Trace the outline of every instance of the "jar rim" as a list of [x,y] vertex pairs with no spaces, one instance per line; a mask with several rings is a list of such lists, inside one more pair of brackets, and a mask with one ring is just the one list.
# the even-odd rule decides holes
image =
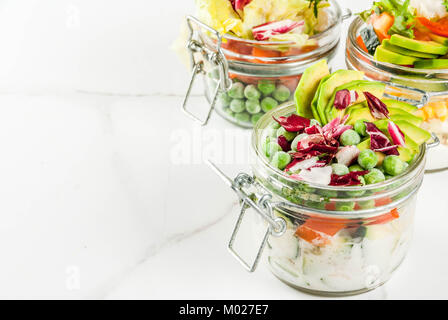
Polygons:
[[260,145],[258,137],[258,133],[264,130],[274,117],[284,116],[293,113],[295,110],[295,104],[292,102],[288,102],[268,112],[261,118],[259,120],[255,126],[252,133],[251,144],[252,151],[255,152],[256,157],[262,161],[264,166],[268,171],[271,174],[281,175],[283,179],[293,184],[298,186],[306,184],[307,186],[321,190],[336,191],[352,191],[371,190],[388,187],[415,175],[425,159],[426,155],[426,144],[424,144],[420,147],[420,151],[416,159],[409,166],[407,170],[401,174],[383,182],[365,186],[351,186],[347,187],[333,186],[329,186],[296,180],[284,174],[284,172],[271,165],[268,160],[263,154],[259,148]]
[[[420,73],[426,75],[443,75],[448,76],[448,69],[427,69],[413,68],[407,67],[385,62],[376,61],[372,55],[364,51],[356,40],[357,32],[365,23],[358,15],[351,23],[348,30],[348,38],[352,46],[357,50],[357,54],[359,54],[370,62],[374,62],[373,66],[378,69],[386,71],[391,69],[395,74],[399,74],[403,72],[406,72],[415,74]],[[431,81],[431,79],[421,79],[427,81]]]

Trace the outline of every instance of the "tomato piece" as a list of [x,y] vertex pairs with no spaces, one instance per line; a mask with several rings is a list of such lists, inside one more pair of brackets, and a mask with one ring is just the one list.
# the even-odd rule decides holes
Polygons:
[[391,36],[388,33],[391,27],[393,26],[395,19],[393,16],[386,12],[382,12],[379,16],[375,14],[371,16],[370,23],[373,27],[381,43],[384,39],[390,39]]
[[357,42],[360,47],[367,53],[369,53],[367,48],[361,35],[357,37]]
[[424,41],[432,41],[431,37],[429,36],[429,32],[426,32],[422,30],[415,28],[414,31],[415,40]]
[[438,21],[439,22],[434,22],[424,17],[417,17],[418,21],[432,32],[438,35],[448,37],[448,18],[443,18]]

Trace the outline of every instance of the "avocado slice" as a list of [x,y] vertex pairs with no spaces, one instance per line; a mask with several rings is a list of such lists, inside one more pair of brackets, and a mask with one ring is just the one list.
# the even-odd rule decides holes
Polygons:
[[295,100],[297,111],[297,113],[301,116],[309,119],[313,118],[313,113],[311,108],[311,104],[314,97],[318,88],[320,81],[326,76],[330,74],[329,68],[326,60],[322,60],[311,66],[305,70],[299,83],[295,93]]
[[380,62],[384,62],[393,64],[404,65],[414,65],[415,62],[419,60],[419,58],[404,55],[388,50],[382,45],[377,48],[377,49],[374,56],[374,59]]
[[396,46],[390,43],[390,40],[386,39],[382,42],[384,49],[403,55],[408,56],[419,58],[427,58],[432,59],[437,58],[440,56],[439,55],[427,53],[420,52],[407,49],[402,47]]
[[345,114],[345,110],[337,110],[334,106],[335,99],[337,91],[344,90],[348,90],[350,91],[355,90],[358,94],[358,100],[354,104],[360,103],[366,100],[363,92],[369,92],[381,99],[384,94],[386,86],[380,82],[376,82],[365,80],[356,80],[345,84],[335,89],[334,92],[325,109],[326,120],[325,124],[337,117],[341,117]]
[[420,69],[448,69],[448,59],[430,59],[428,60],[415,61],[414,67]]
[[439,43],[434,41],[423,41],[412,39],[397,34],[391,35],[390,43],[394,45],[415,51],[440,55],[446,55],[448,52],[448,46]]
[[354,81],[363,79],[364,73],[362,72],[350,70],[338,70],[331,75],[322,85],[321,89],[317,98],[317,108],[319,115],[320,119],[326,119],[325,110],[329,100],[331,99],[335,91],[335,89],[347,83]]
[[399,157],[402,161],[410,163],[414,158],[416,153],[410,150],[409,148],[405,147],[398,147]]
[[388,108],[394,108],[403,110],[412,114],[413,113],[417,111],[418,109],[417,107],[407,103],[400,101],[392,99],[383,99],[382,102],[385,103]]
[[429,132],[414,125],[406,121],[398,120],[400,121],[394,121],[397,126],[399,127],[402,132],[419,145],[421,145],[427,141],[431,138],[431,136]]
[[311,104],[311,107],[314,119],[318,120],[321,124],[322,122],[317,109],[318,97],[319,97],[322,86],[323,83],[331,77],[331,74],[326,76],[321,80],[315,95]]
[[430,32],[429,36],[432,40],[443,45],[448,46],[448,38],[446,37],[441,36],[431,33]]
[[[401,109],[389,108],[390,115],[390,119],[396,123],[399,121],[404,121],[418,127],[423,121],[421,118],[411,114]],[[356,121],[361,119],[366,120],[370,122],[375,122],[375,118],[372,116],[369,108],[358,108],[349,113],[349,117],[347,121],[347,125],[353,125]],[[387,120],[386,121],[386,128],[377,127],[381,130],[387,131]]]
[[365,100],[364,102],[358,103],[353,105],[349,107],[345,110],[345,114],[349,114],[355,110],[363,108],[367,108],[368,106]]
[[368,138],[357,145],[357,148],[361,151],[365,150],[370,149],[371,144],[370,146],[371,139],[369,138]]

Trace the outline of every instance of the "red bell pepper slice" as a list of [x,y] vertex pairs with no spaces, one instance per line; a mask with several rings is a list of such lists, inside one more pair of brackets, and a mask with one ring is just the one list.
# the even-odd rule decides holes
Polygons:
[[417,17],[418,21],[432,32],[438,35],[448,37],[448,18],[444,18],[438,21],[439,22],[434,22],[424,17]]

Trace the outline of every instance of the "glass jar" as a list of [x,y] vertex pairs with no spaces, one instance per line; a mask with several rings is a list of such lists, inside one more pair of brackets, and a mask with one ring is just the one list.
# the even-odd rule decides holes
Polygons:
[[[302,74],[306,68],[320,60],[326,59],[330,66],[337,50],[340,39],[342,21],[352,15],[349,10],[344,14],[336,1],[330,0],[331,6],[325,9],[328,13],[328,27],[320,33],[310,37],[309,45],[297,47],[294,43],[246,40],[228,34],[222,35],[193,17],[187,17],[191,33],[189,44],[193,69],[192,80],[183,105],[183,110],[194,119],[203,125],[207,124],[213,110],[232,123],[245,128],[252,128],[261,116],[273,108],[286,101],[293,101],[294,93]],[[203,120],[187,109],[188,98],[194,81],[199,74],[205,75],[205,95],[211,107]],[[243,94],[246,89],[247,95]]]
[[[249,272],[255,270],[265,248],[268,265],[275,276],[287,284],[297,289],[314,294],[325,295],[348,295],[360,293],[374,289],[387,281],[405,258],[412,238],[417,193],[423,181],[427,146],[423,145],[419,154],[406,172],[382,183],[360,187],[338,187],[317,185],[292,179],[279,170],[270,165],[263,153],[262,145],[266,138],[273,117],[287,116],[295,111],[295,106],[289,103],[269,112],[259,120],[253,131],[251,148],[252,160],[252,175],[242,173],[232,180],[227,177],[213,164],[215,171],[220,174],[242,200],[242,209],[228,248]],[[262,231],[263,241],[254,261],[249,263],[236,251],[234,245],[239,228],[246,212],[250,208],[256,211],[259,223],[257,230]]]
[[346,49],[346,63],[348,68],[364,72],[367,79],[372,80],[381,81],[387,84],[387,94],[408,102],[418,105],[420,109],[417,114],[425,119],[423,128],[436,134],[442,143],[438,147],[433,149],[428,153],[427,170],[439,170],[448,168],[448,69],[433,69],[429,70],[406,67],[393,64],[375,61],[373,56],[363,50],[357,42],[357,38],[360,34],[360,32],[366,25],[362,19],[358,17],[351,24],[349,28]]

